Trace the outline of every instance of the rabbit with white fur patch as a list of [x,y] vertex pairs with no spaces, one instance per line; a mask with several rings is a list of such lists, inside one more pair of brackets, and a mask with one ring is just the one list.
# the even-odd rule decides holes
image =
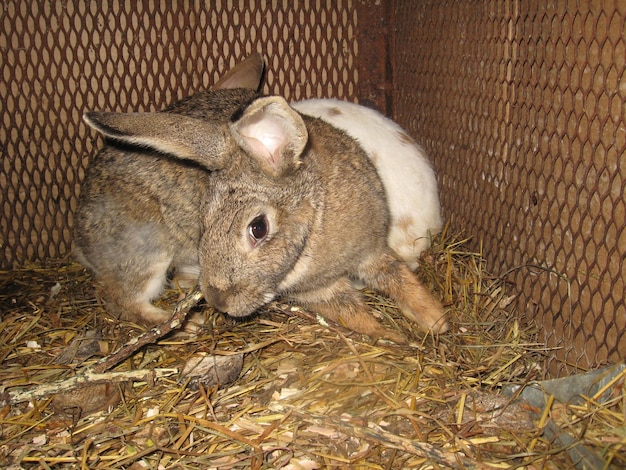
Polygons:
[[[397,259],[387,243],[389,217],[383,185],[372,163],[355,140],[321,120],[298,114],[280,97],[257,98],[237,112],[238,108],[256,95],[252,90],[218,88],[183,101],[163,113],[89,113],[84,117],[89,124],[119,144],[106,147],[90,167],[77,217],[76,242],[82,260],[96,271],[108,302],[132,319],[154,324],[168,315],[150,303],[163,287],[170,269],[199,280],[208,304],[234,316],[246,316],[276,297],[289,298],[356,331],[401,342],[404,335],[384,328],[374,319],[352,281],[357,280],[395,299],[404,315],[428,331],[440,332],[447,330],[442,307],[403,262]],[[228,78],[236,83],[236,73]]]
[[441,214],[436,176],[424,151],[398,124],[373,110],[353,103],[332,99],[310,99],[292,103],[292,107],[301,113],[320,118],[338,128],[342,129],[359,142],[374,164],[384,185],[391,218],[388,239],[389,246],[413,269],[417,269],[417,260],[421,252],[430,245],[430,238],[441,231],[443,224]]

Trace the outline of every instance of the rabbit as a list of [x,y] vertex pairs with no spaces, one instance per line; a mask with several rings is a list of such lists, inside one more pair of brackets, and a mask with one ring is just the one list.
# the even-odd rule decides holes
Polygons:
[[[88,167],[81,191],[74,226],[74,257],[94,272],[109,311],[118,316],[148,325],[156,324],[168,318],[168,313],[150,303],[160,295],[169,276],[174,276],[184,287],[193,284],[199,277],[198,245],[202,219],[198,203],[209,189],[209,174],[204,168],[191,162],[171,158],[152,150],[107,143]],[[263,59],[258,55],[252,55],[221,78],[209,91],[201,92],[180,101],[166,109],[164,113],[181,114],[197,118],[228,121],[231,116],[242,104],[256,97],[263,70]]]
[[422,251],[429,247],[431,237],[441,231],[443,223],[441,213],[436,175],[424,151],[398,124],[372,109],[352,103],[335,99],[309,99],[291,103],[292,107],[301,113],[320,118],[345,132],[358,141],[374,165],[383,183],[391,218],[388,239],[389,247],[414,270],[418,267],[417,259]]
[[[93,128],[121,145],[154,150],[141,155],[142,164],[150,167],[149,158],[162,164],[170,157],[167,170],[178,164],[189,170],[185,178],[160,175],[164,168],[157,168],[160,181],[149,184],[150,195],[132,207],[133,214],[154,213],[115,239],[126,247],[132,245],[141,258],[142,269],[133,268],[133,276],[121,276],[133,283],[133,291],[117,295],[134,302],[132,313],[150,322],[161,315],[149,301],[160,289],[171,264],[197,276],[207,304],[234,317],[246,317],[273,300],[283,297],[357,332],[402,343],[407,341],[405,334],[386,328],[375,320],[353,281],[357,280],[395,300],[403,315],[426,332],[442,333],[448,329],[442,305],[388,245],[389,215],[384,186],[372,162],[356,140],[323,120],[298,113],[281,96],[265,96],[245,103],[227,120],[211,116],[194,116],[171,113],[85,113],[84,120]],[[187,237],[183,248],[177,248],[183,237],[169,233],[182,230]],[[139,198],[137,189],[129,187],[123,201],[131,194]],[[142,272],[142,287],[133,279]],[[120,160],[136,154],[117,153]],[[117,263],[128,270],[126,259]],[[179,192],[179,183],[189,189]],[[96,233],[91,226],[86,232]]]

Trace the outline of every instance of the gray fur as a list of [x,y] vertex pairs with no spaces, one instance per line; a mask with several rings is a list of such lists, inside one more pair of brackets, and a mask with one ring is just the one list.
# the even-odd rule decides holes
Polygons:
[[[76,226],[76,242],[82,261],[97,273],[109,306],[131,319],[154,324],[167,316],[149,302],[159,294],[169,270],[176,270],[199,282],[208,304],[234,316],[247,316],[276,297],[291,299],[355,331],[403,342],[405,335],[382,327],[371,315],[353,281],[357,280],[395,299],[405,316],[424,329],[438,332],[447,330],[442,308],[403,261],[398,260],[386,243],[389,220],[384,188],[372,163],[354,139],[324,121],[298,114],[280,97],[256,97],[252,89],[215,90],[186,99],[162,113],[121,114],[115,113],[88,113],[85,120],[104,135],[125,145],[140,145],[152,151],[106,146],[91,165],[84,187]],[[256,234],[264,234],[264,220],[269,222],[267,235],[257,240]],[[228,84],[237,83],[236,73],[227,74]]]

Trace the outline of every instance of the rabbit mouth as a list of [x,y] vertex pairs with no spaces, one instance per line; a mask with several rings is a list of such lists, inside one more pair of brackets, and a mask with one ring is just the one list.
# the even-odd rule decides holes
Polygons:
[[221,290],[209,287],[204,287],[203,292],[206,302],[212,307],[219,311],[234,317],[245,317],[250,315],[260,308],[273,300],[277,295],[273,293],[269,293],[261,294],[238,290],[234,288],[230,288],[226,290]]

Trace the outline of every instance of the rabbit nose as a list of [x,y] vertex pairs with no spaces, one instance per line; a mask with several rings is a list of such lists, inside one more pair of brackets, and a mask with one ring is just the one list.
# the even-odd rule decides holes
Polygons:
[[229,290],[225,291],[220,290],[216,288],[210,287],[203,287],[203,292],[205,299],[206,303],[215,309],[224,313],[228,313],[227,300],[230,294]]

